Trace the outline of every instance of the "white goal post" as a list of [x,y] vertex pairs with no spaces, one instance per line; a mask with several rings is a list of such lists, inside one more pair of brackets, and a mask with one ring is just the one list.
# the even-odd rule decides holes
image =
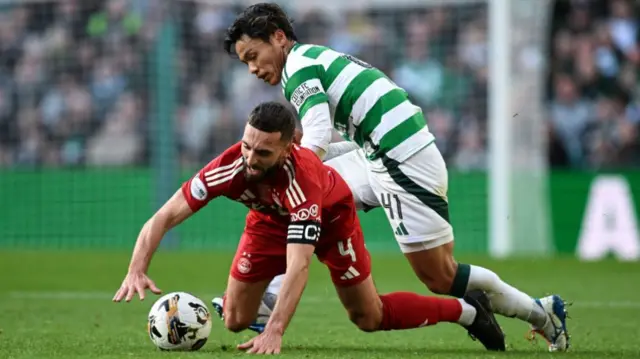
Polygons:
[[544,95],[548,46],[552,5],[551,0],[489,0],[490,84],[490,144],[490,172],[489,183],[490,202],[489,248],[491,256],[502,257],[513,255],[549,255],[553,253],[550,225],[550,212],[547,187],[548,175]]

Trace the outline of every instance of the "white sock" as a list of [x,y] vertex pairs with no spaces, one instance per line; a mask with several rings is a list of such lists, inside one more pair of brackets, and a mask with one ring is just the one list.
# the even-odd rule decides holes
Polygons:
[[274,277],[268,286],[266,290],[267,293],[275,294],[276,296],[278,295],[281,288],[284,276],[284,274]]
[[542,327],[546,324],[547,316],[543,309],[535,303],[533,298],[517,289],[502,281],[497,274],[487,269],[480,267],[471,265],[468,285],[466,290],[480,289],[486,292],[490,300],[495,313],[511,318],[515,317],[531,324],[536,327]]
[[472,324],[475,319],[477,313],[475,307],[472,306],[462,299],[458,299],[458,300],[461,304],[462,308],[462,312],[460,318],[458,319],[458,323],[464,326],[468,326]]

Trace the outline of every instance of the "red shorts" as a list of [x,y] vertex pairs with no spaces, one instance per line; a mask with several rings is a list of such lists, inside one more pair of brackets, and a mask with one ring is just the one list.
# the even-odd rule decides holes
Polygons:
[[[286,245],[283,241],[287,234],[275,239],[270,235],[258,235],[245,232],[242,236],[231,267],[231,276],[237,280],[250,283],[264,281],[286,272]],[[371,264],[370,255],[365,246],[362,230],[358,225],[354,235],[345,240],[337,241],[333,240],[325,244],[319,244],[316,248],[315,253],[318,259],[328,267],[334,284],[338,286],[350,286],[358,284],[367,278],[371,272]],[[319,243],[323,243],[321,238]]]

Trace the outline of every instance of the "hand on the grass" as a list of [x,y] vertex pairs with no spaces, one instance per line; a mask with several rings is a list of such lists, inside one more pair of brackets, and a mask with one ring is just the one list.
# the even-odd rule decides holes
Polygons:
[[263,333],[253,338],[244,344],[238,345],[238,349],[246,350],[246,353],[255,354],[279,354],[281,349],[282,339],[282,335],[276,332],[272,331],[265,330]]
[[146,274],[142,273],[128,273],[119,289],[113,298],[113,302],[119,302],[124,298],[128,303],[135,296],[136,292],[139,294],[140,300],[144,300],[145,296],[145,291],[147,288],[152,292],[156,294],[161,294],[162,292]]

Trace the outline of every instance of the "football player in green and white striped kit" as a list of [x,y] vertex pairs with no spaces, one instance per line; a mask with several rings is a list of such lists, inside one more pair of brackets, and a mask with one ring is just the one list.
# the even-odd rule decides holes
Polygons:
[[[286,13],[276,4],[260,3],[246,8],[228,29],[224,43],[225,50],[247,65],[251,73],[273,86],[281,85],[285,98],[296,108],[304,132],[300,145],[311,149],[338,171],[350,186],[360,208],[368,206],[383,206],[400,248],[419,278],[432,292],[461,297],[469,290],[480,289],[486,292],[496,313],[528,322],[534,331],[542,335],[548,342],[550,351],[564,351],[569,347],[564,300],[556,295],[535,299],[504,282],[494,272],[478,266],[457,263],[453,257],[453,230],[450,223],[447,198],[448,178],[446,165],[436,145],[421,109],[410,101],[406,92],[380,71],[361,60],[326,47],[299,43]],[[333,128],[349,141],[330,144]]]

